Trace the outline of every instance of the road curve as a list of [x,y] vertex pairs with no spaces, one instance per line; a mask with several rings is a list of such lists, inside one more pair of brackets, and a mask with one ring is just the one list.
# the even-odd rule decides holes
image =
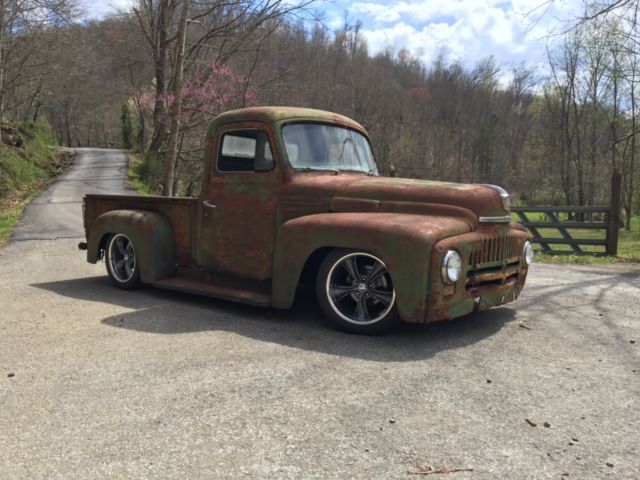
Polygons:
[[56,180],[52,185],[28,206],[22,218],[12,231],[11,241],[32,240],[48,240],[62,238],[84,238],[82,216],[82,200],[84,195],[88,193],[121,194],[135,195],[137,193],[130,187],[127,177],[127,155],[120,150],[88,148],[75,149],[75,161],[73,166]]

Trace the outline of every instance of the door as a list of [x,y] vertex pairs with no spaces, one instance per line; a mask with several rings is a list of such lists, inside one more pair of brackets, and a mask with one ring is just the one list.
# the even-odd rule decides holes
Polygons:
[[252,122],[235,126],[231,125],[223,127],[213,140],[209,175],[208,189],[200,196],[198,212],[199,218],[199,239],[197,247],[199,265],[208,270],[254,280],[270,279],[276,231],[276,211],[280,185],[280,175],[272,136],[264,124]]

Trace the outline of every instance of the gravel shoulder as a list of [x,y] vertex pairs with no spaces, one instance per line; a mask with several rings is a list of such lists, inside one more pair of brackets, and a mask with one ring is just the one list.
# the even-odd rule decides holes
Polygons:
[[421,464],[453,468],[473,468],[473,472],[461,472],[434,478],[469,479],[640,479],[639,361],[640,267],[627,265],[599,266],[534,265],[522,297],[513,304],[453,321],[425,326],[408,326],[383,337],[360,337],[335,332],[325,325],[314,301],[303,297],[291,311],[267,310],[149,288],[129,293],[110,286],[102,264],[88,265],[73,239],[13,242],[0,250],[0,477],[4,479],[201,478],[416,478],[406,473]]

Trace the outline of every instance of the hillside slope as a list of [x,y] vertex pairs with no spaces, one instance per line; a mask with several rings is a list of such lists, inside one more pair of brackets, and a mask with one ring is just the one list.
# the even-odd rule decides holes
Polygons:
[[4,243],[7,239],[12,226],[19,218],[24,208],[30,199],[47,185],[73,161],[73,154],[71,150],[50,147],[54,140],[47,122],[36,123],[28,121],[16,127],[5,123],[1,127],[0,156],[0,244]]

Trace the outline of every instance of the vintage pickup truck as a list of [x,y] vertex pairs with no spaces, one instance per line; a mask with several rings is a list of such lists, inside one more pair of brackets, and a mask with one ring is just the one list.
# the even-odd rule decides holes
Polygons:
[[422,323],[454,318],[515,300],[522,290],[533,254],[528,231],[510,220],[508,195],[501,187],[379,177],[365,128],[347,117],[324,111],[284,107],[257,107],[227,112],[216,117],[208,132],[201,195],[197,198],[183,198],[86,195],[84,202],[84,224],[87,241],[80,244],[91,264],[105,258],[108,275],[116,287],[129,290],[143,283],[161,288],[201,294],[265,307],[290,308],[301,282],[314,282],[320,308],[339,328],[356,333],[377,333],[404,321]]

